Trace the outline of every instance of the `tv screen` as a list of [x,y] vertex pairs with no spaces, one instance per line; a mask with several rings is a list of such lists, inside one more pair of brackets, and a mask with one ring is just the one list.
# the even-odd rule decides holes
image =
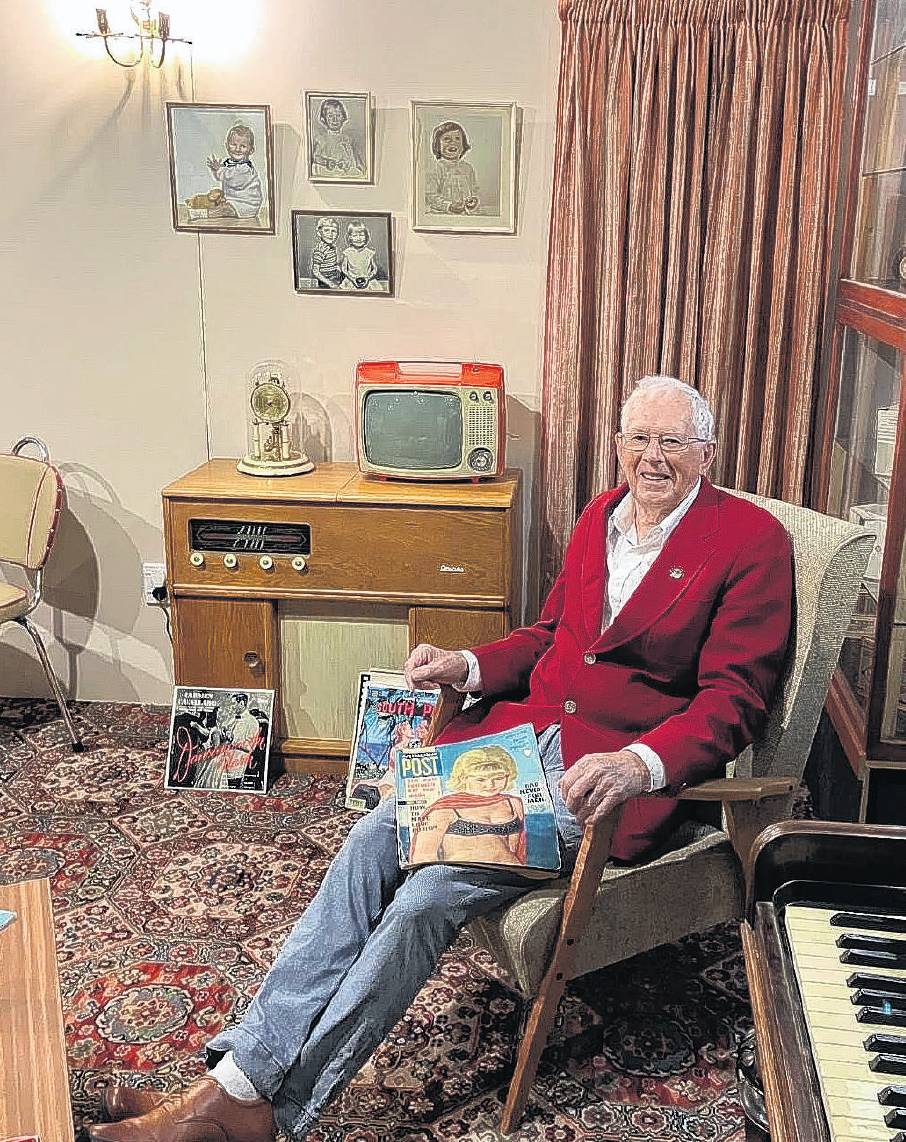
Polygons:
[[461,464],[463,441],[462,404],[456,394],[419,390],[373,390],[365,395],[363,414],[363,441],[366,458],[374,465],[388,469],[411,470],[453,469]]

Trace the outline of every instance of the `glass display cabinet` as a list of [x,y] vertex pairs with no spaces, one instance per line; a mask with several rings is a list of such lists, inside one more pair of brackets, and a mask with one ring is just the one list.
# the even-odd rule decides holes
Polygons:
[[880,823],[906,823],[906,570],[903,553],[906,518],[906,273],[906,0],[877,0],[872,23],[863,23],[856,82],[862,114],[855,117],[854,130],[862,132],[862,146],[854,146],[842,247],[844,267],[850,272],[838,282],[827,396],[828,408],[818,469],[818,507],[870,529],[877,537],[827,701],[828,713],[852,767],[863,782],[861,819]]

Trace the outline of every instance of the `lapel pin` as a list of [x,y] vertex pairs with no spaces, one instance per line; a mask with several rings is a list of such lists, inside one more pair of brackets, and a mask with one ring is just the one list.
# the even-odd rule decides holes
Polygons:
[[669,576],[673,579],[677,580],[681,579],[684,575],[684,570],[680,567],[674,566],[669,569]]

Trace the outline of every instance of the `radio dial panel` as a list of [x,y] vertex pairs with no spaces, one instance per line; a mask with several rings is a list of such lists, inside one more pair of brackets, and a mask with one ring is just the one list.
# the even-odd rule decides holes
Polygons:
[[259,521],[206,518],[189,518],[189,547],[195,552],[209,552],[293,557],[297,555],[309,556],[311,552],[311,526],[307,523]]

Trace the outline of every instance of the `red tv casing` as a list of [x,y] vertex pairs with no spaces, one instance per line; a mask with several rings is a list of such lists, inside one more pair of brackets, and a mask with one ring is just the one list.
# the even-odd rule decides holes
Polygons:
[[[506,403],[503,367],[495,364],[421,360],[403,361],[363,361],[357,364],[355,386],[355,415],[357,462],[362,473],[381,477],[420,480],[475,480],[500,476],[505,468],[506,422]],[[455,472],[447,469],[381,469],[366,458],[362,412],[364,395],[370,390],[395,388],[402,390],[453,391],[461,396],[463,407],[463,453],[460,466]],[[469,465],[469,456],[488,451],[493,437],[493,460],[487,470],[472,470]]]

